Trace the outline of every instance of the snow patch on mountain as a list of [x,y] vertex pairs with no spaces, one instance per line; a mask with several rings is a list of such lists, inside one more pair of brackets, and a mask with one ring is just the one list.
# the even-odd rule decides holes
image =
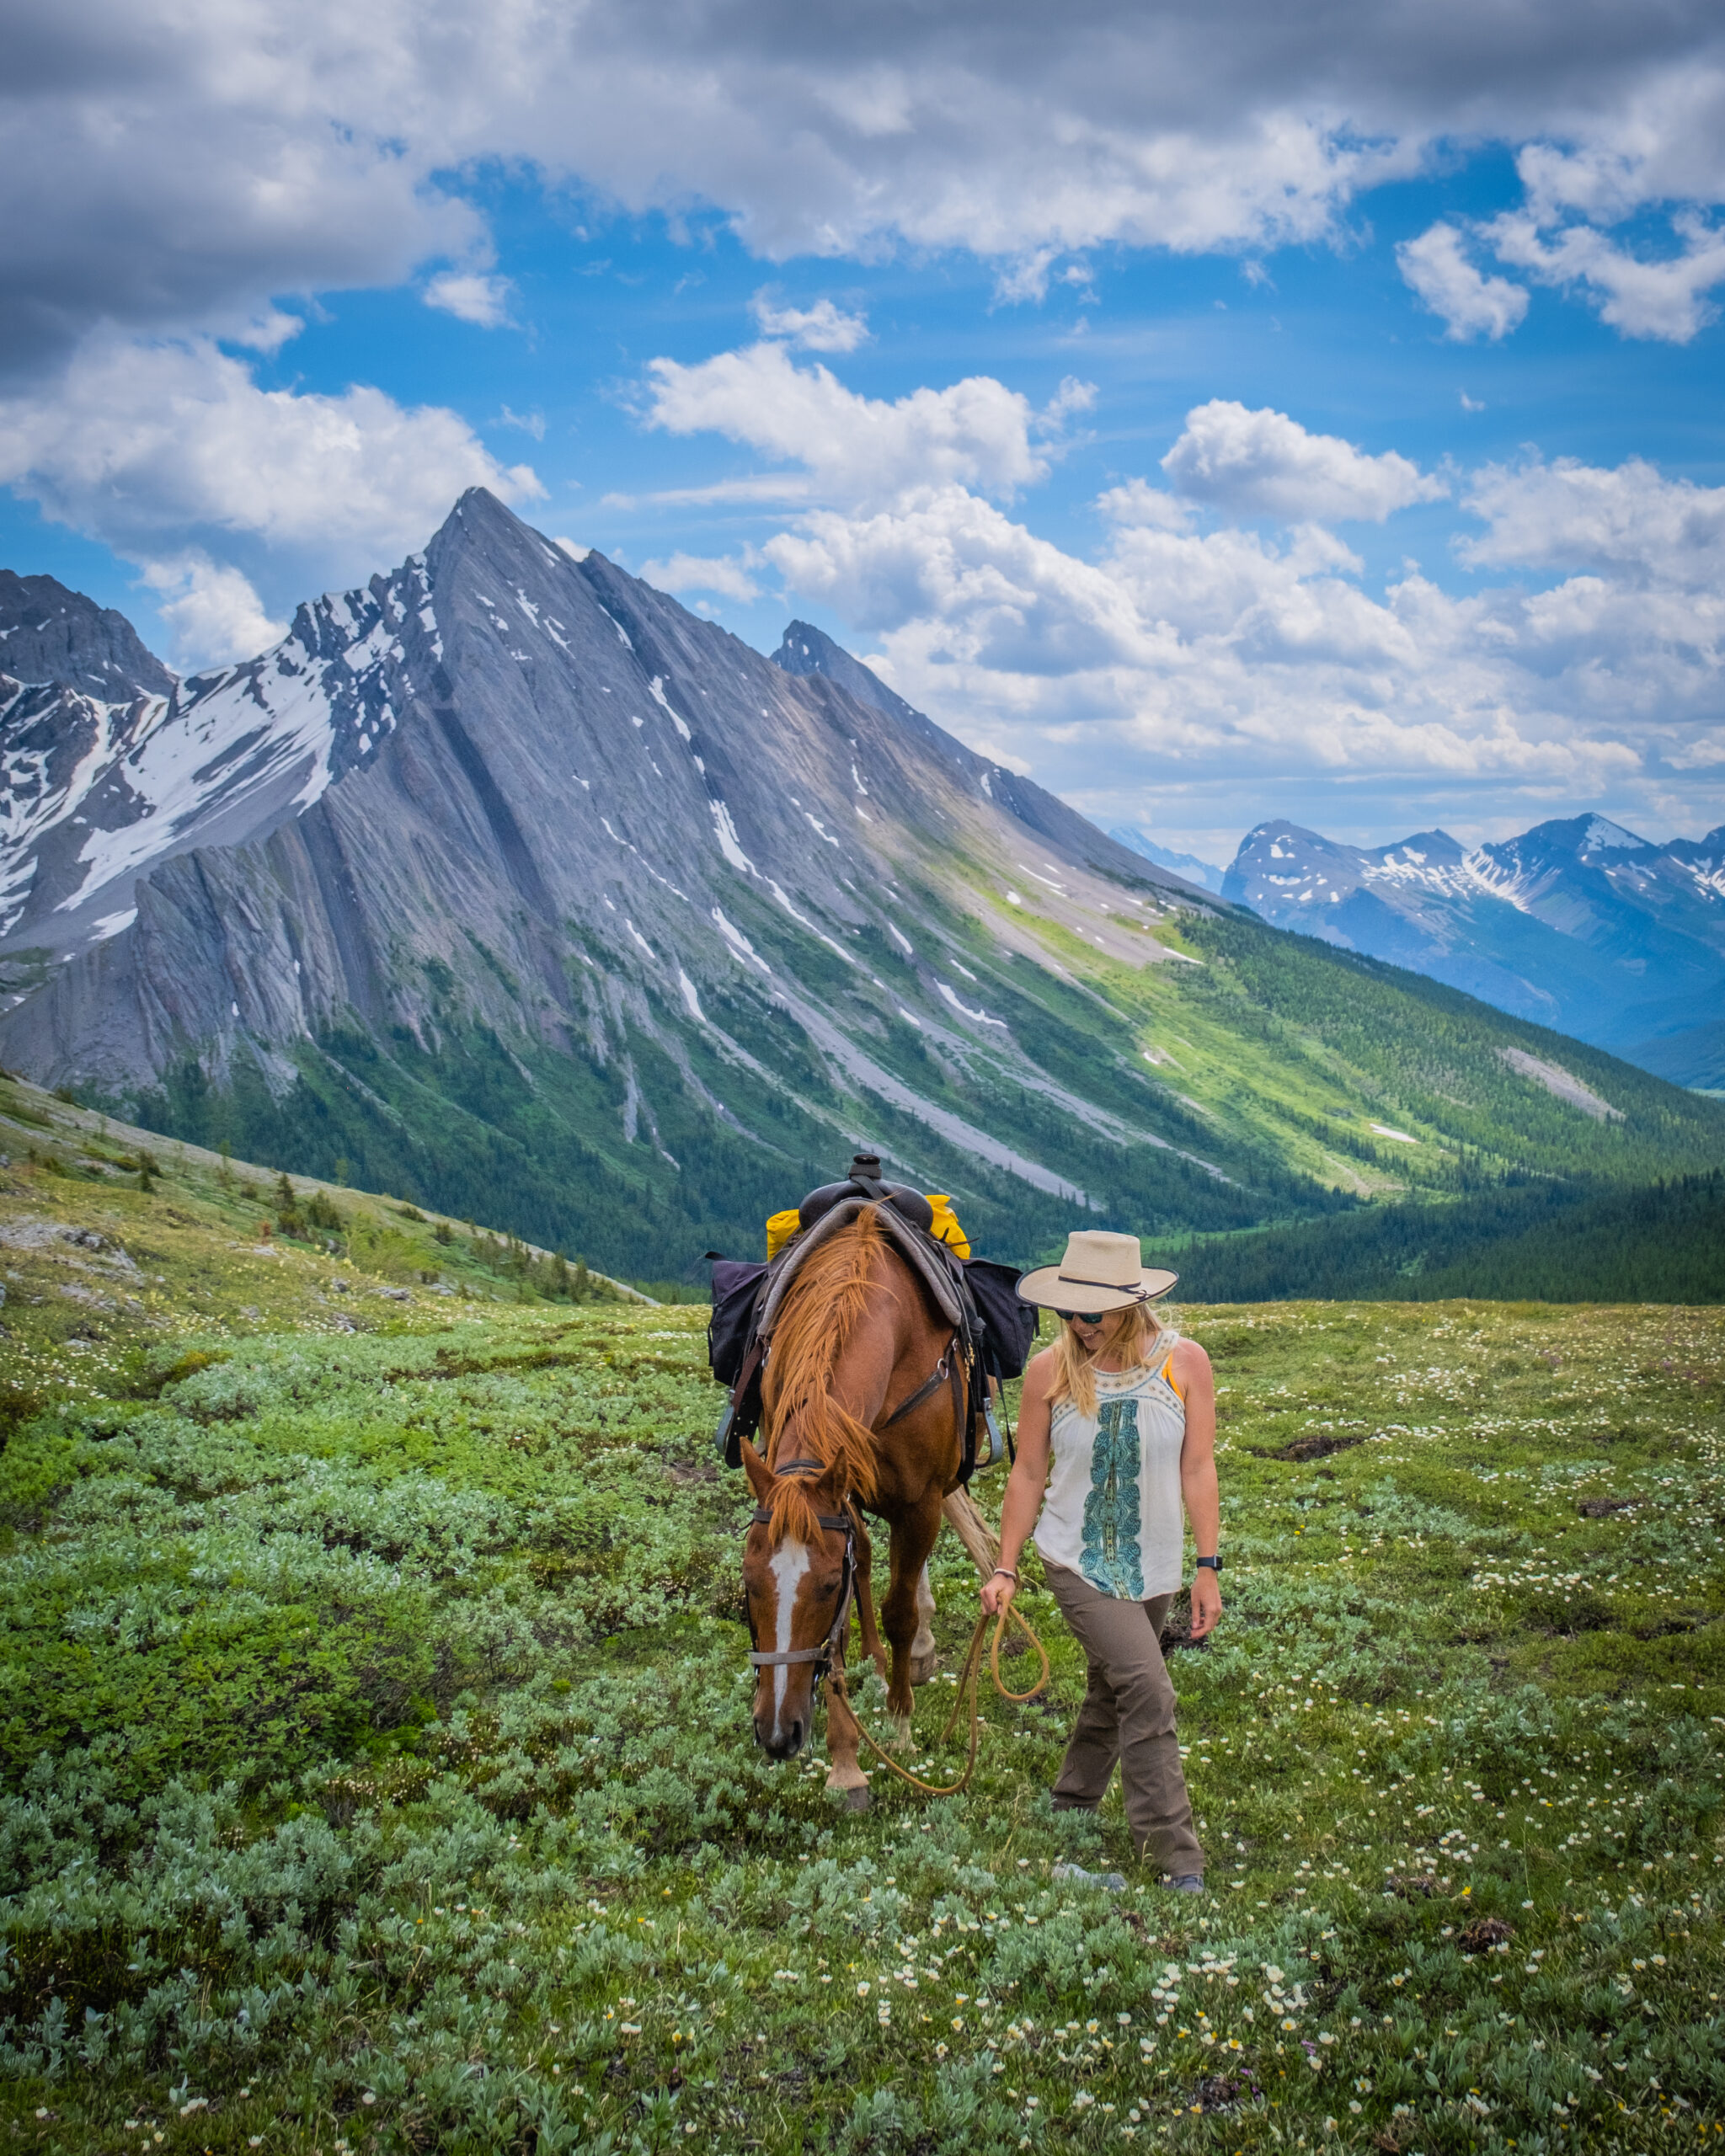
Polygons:
[[367,760],[398,724],[398,702],[415,693],[414,659],[441,654],[423,557],[414,557],[391,579],[302,605],[283,642],[254,661],[184,680],[170,695],[107,705],[61,687],[14,691],[0,707],[0,939],[67,951],[115,932],[100,926],[126,910],[139,873],[194,846],[241,843],[309,808],[344,771]]

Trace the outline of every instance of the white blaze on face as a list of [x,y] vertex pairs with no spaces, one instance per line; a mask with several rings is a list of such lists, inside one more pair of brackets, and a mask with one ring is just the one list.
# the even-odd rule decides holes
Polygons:
[[[801,1582],[809,1570],[810,1558],[807,1546],[800,1542],[786,1540],[769,1563],[776,1588],[776,1627],[775,1650],[782,1654],[791,1650],[794,1610]],[[788,1665],[780,1662],[774,1669],[773,1742],[782,1742],[781,1723],[789,1673]]]

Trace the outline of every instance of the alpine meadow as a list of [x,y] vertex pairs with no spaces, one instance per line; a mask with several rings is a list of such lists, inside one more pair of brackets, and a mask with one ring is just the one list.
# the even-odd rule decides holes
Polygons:
[[[702,1310],[649,1305],[405,1203],[309,1186],[168,1144],[15,1085],[5,1088],[3,1572],[4,2104],[20,2148],[298,2150],[804,2148],[1678,2149],[1725,2127],[1719,1417],[1725,1324],[1714,1312],[1441,1301],[1186,1308],[1218,1371],[1229,1625],[1202,1650],[1174,1652],[1187,1770],[1213,1863],[1207,1901],[1058,1879],[1055,1862],[1132,1868],[1117,1794],[1096,1819],[1050,1813],[1046,1791],[1085,1673],[1044,1595],[1025,1604],[1055,1662],[1051,1692],[1017,1710],[985,1691],[979,1775],[964,1801],[924,1800],[877,1773],[869,1813],[835,1807],[818,1758],[777,1768],[754,1745],[735,1566],[749,1498],[713,1460]],[[933,1566],[944,1671],[917,1717],[932,1745],[975,1610],[970,1561],[943,1541]]]
[[9,0],[0,98],[0,2156],[1725,2156],[1725,5],[1269,0]]

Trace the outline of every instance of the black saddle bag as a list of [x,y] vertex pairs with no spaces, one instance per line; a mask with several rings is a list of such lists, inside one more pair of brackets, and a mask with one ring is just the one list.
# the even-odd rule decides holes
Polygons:
[[983,1328],[982,1355],[985,1373],[1003,1382],[1021,1376],[1037,1334],[1037,1308],[1021,1300],[1016,1291],[1022,1271],[985,1259],[963,1261],[963,1273]]
[[717,1380],[728,1388],[734,1387],[740,1376],[750,1340],[757,1295],[768,1268],[764,1263],[720,1258],[712,1262],[713,1313],[708,1329],[709,1364]]

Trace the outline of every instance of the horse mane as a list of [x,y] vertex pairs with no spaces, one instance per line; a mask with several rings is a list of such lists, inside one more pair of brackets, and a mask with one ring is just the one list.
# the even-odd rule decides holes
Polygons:
[[[766,1376],[772,1423],[767,1450],[769,1464],[793,1432],[796,1449],[787,1456],[815,1460],[836,1476],[840,1502],[852,1495],[866,1501],[876,1492],[877,1465],[872,1432],[833,1399],[830,1385],[837,1360],[868,1307],[872,1260],[884,1240],[871,1210],[864,1210],[853,1222],[825,1239],[805,1261],[784,1298],[773,1333]],[[771,1534],[775,1545],[788,1537],[813,1542],[821,1532],[809,1486],[820,1478],[788,1476],[775,1483],[770,1509]]]

